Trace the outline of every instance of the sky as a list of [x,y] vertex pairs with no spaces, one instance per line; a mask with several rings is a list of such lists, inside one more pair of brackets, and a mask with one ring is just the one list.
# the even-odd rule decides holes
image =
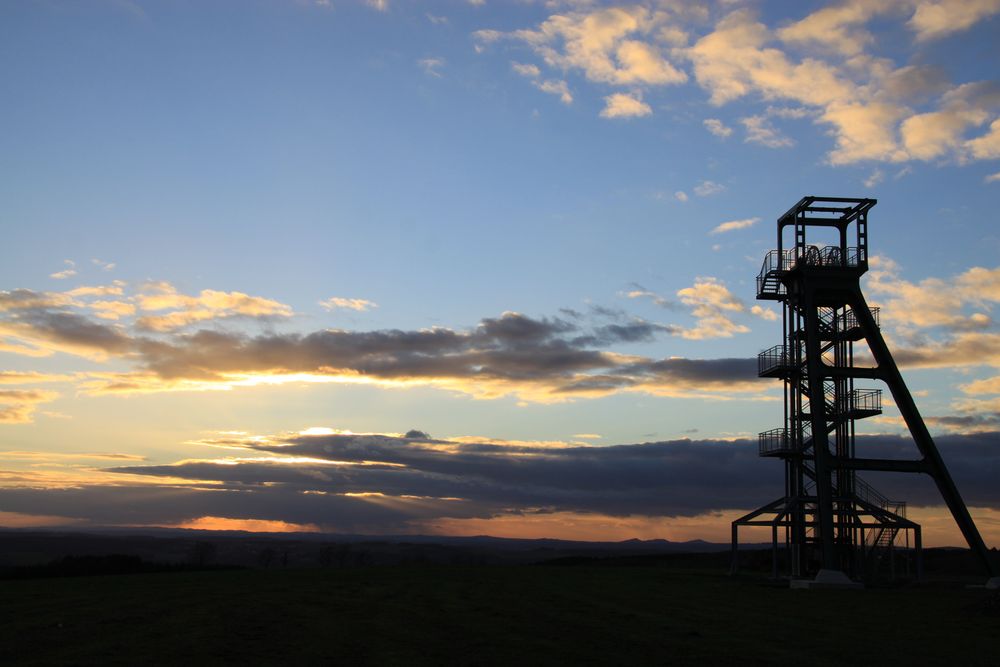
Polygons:
[[[989,546],[1000,546],[1000,337],[993,310],[1000,300],[1000,71],[1000,0],[851,0],[837,3],[532,0],[176,0],[28,0],[0,5],[0,230],[0,525],[24,527],[144,526],[606,539],[650,538],[728,540],[730,519],[781,494],[781,464],[756,457],[756,434],[781,425],[780,382],[756,379],[756,353],[781,341],[775,303],[755,300],[755,277],[775,238],[775,219],[804,195],[878,198],[868,226],[872,267],[862,283],[902,372]],[[871,474],[868,480],[892,498],[907,500],[928,544],[960,544],[961,538],[927,478]],[[888,400],[883,415],[859,423],[859,448],[874,455],[917,456],[897,413]]]

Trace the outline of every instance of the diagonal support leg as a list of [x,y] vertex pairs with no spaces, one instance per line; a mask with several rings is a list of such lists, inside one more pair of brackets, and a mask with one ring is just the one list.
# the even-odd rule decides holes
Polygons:
[[851,306],[860,325],[877,364],[879,373],[891,392],[894,400],[922,456],[926,467],[924,471],[931,476],[970,548],[978,557],[992,578],[1000,575],[990,558],[988,550],[956,486],[949,473],[909,392],[864,298],[859,289],[853,296]]

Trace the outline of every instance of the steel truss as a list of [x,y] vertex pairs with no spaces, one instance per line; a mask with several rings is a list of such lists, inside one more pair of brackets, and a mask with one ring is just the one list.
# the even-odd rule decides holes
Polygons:
[[[869,211],[877,200],[807,196],[778,219],[778,249],[768,252],[757,280],[757,299],[783,303],[783,343],[759,353],[758,372],[761,377],[780,378],[784,384],[784,426],[759,434],[759,455],[780,458],[785,464],[785,495],[732,522],[733,571],[738,570],[738,529],[742,526],[770,526],[773,576],[779,577],[779,556],[784,547],[787,573],[794,579],[810,577],[820,570],[841,572],[856,580],[896,575],[897,552],[915,557],[915,575],[921,577],[921,526],[906,518],[906,503],[888,499],[858,476],[858,471],[920,472],[931,476],[968,543],[991,575],[996,576],[984,543],[922,419],[881,334],[877,309],[867,305],[860,287],[860,278],[868,269],[867,227]],[[882,389],[855,387],[855,380],[879,381],[888,388],[922,458],[902,460],[859,457],[856,450],[855,421],[881,414]],[[836,233],[835,243],[822,247],[807,242],[807,231],[815,232],[824,227]],[[854,343],[865,342],[875,365],[856,366]],[[782,246],[786,228],[793,228],[793,247]]]

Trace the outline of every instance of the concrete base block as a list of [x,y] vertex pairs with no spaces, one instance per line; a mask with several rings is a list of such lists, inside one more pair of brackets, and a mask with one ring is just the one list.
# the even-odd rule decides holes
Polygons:
[[817,574],[814,580],[791,580],[791,588],[804,589],[863,589],[863,584],[854,581],[841,571],[825,569],[821,569]]

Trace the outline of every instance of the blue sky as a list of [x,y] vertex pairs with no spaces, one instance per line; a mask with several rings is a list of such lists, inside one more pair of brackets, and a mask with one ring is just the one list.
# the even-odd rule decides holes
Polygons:
[[[399,2],[261,0],[257,2],[49,1],[10,3],[0,9],[0,79],[8,101],[0,110],[0,219],[3,223],[0,420],[9,524],[97,523],[99,513],[58,504],[53,488],[82,485],[110,504],[118,489],[163,490],[159,476],[110,468],[111,455],[180,472],[184,462],[240,457],[249,440],[226,450],[204,444],[226,431],[277,439],[312,428],[391,436],[415,428],[452,443],[468,438],[582,448],[693,438],[715,448],[778,425],[777,387],[744,373],[755,353],[778,342],[779,326],[754,300],[754,278],[774,238],[774,219],[805,194],[876,197],[870,247],[880,260],[866,282],[870,301],[883,306],[884,329],[936,434],[981,439],[1000,424],[1000,337],[991,310],[1000,298],[996,209],[1000,184],[999,2],[938,0],[823,3]],[[517,532],[503,508],[575,515],[594,535],[661,534],[686,516],[690,535],[714,535],[719,522],[702,513],[735,511],[768,500],[748,491],[745,506],[718,505],[707,482],[698,508],[608,509],[551,504],[484,503],[460,518]],[[463,531],[446,510],[355,528]],[[219,509],[212,518],[282,521],[338,530],[341,524],[298,512],[260,516]],[[129,520],[102,515],[99,522],[181,524],[201,517],[181,509]],[[31,488],[53,501],[41,519],[14,502]],[[896,414],[863,424],[872,438],[902,433]],[[179,476],[169,483],[197,488],[222,480]],[[995,499],[985,494],[977,511],[995,522]],[[999,465],[987,446],[981,468]]]

